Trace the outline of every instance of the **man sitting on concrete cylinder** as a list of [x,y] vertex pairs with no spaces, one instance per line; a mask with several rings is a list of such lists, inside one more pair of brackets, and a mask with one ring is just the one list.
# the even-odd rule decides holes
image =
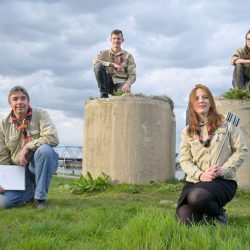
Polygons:
[[231,62],[232,65],[235,66],[233,76],[233,85],[235,88],[242,89],[250,90],[250,29],[246,34],[245,39],[246,37],[246,43],[245,47],[242,47],[236,50],[236,51],[232,57]]
[[123,34],[121,30],[112,30],[110,39],[111,45],[111,49],[101,51],[96,57],[93,62],[95,75],[97,80],[101,95],[101,98],[108,98],[108,93],[113,95],[115,91],[120,90],[126,93],[130,92],[131,85],[135,82],[136,78],[136,66],[135,61],[132,55],[128,52],[122,49],[121,45],[124,41]]

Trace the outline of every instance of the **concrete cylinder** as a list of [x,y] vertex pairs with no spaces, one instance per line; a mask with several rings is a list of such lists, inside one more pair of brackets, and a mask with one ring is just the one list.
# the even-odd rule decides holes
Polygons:
[[[232,100],[226,99],[223,97],[215,97],[215,101],[218,112],[225,115],[229,112],[235,113],[240,119],[239,125],[238,125],[241,129],[243,135],[248,147],[248,150],[250,150],[250,101],[248,100]],[[243,189],[250,190],[250,158],[248,154],[248,157],[240,168],[237,173],[238,186]]]
[[83,174],[84,176],[88,170],[94,177],[100,176],[102,172],[108,174],[114,182],[123,183],[147,183],[151,181],[162,181],[170,179],[175,176],[175,147],[176,143],[175,134],[176,129],[175,118],[173,111],[173,104],[172,100],[166,97],[149,97],[138,95],[126,94],[122,96],[114,96],[109,98],[90,100],[85,103],[84,112],[84,127]]

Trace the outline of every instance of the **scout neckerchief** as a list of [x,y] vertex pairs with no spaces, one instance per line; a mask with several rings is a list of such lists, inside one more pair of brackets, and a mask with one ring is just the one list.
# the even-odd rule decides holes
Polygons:
[[250,48],[247,47],[247,44],[244,48],[244,58],[243,59],[249,60],[250,58]]
[[[118,66],[119,64],[121,66],[123,63],[123,56],[122,52],[119,56],[118,62]],[[114,63],[115,63],[114,58],[114,54],[112,53],[110,53],[111,57],[111,62]]]
[[247,52],[244,58],[244,59],[249,60],[250,58],[250,52]]
[[[204,147],[209,147],[212,139],[213,137],[213,131],[212,127],[208,125],[207,128],[208,132],[208,136],[206,140],[204,141],[201,136],[201,130],[199,126],[195,127],[195,134],[198,138],[198,139],[200,142]],[[202,126],[204,124],[203,122]]]
[[20,130],[23,135],[23,139],[24,141],[28,141],[28,138],[27,127],[32,117],[32,109],[30,105],[29,104],[28,109],[25,119],[21,122],[18,120],[15,114],[13,108],[11,111],[11,117],[10,115],[11,120],[16,126],[16,128]]

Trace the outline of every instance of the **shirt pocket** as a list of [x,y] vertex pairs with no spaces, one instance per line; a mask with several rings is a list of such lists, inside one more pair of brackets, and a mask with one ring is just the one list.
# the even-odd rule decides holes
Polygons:
[[194,138],[190,139],[189,138],[188,144],[189,142],[190,148],[192,155],[196,155],[197,153],[198,152],[199,152],[201,148],[201,144],[199,140],[197,139],[192,139]]
[[191,148],[194,147],[199,146],[200,143],[199,140],[192,138],[193,139],[189,139],[189,141],[188,141]]
[[5,140],[7,148],[11,150],[11,151],[16,148],[17,148],[19,143],[20,143],[20,136],[16,135],[14,136],[10,136]]
[[32,130],[28,131],[29,136],[29,140],[31,141],[35,139],[38,139],[40,136],[40,131],[38,130]]

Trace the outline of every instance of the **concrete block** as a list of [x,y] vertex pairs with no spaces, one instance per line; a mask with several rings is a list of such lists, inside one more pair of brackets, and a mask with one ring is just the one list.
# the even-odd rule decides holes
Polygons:
[[126,94],[122,96],[115,96],[105,99],[100,99],[90,100],[85,103],[84,112],[84,144],[83,151],[83,176],[88,171],[95,177],[100,176],[102,172],[108,174],[114,182],[123,183],[147,183],[151,181],[164,181],[175,177],[175,163],[176,131],[175,116],[173,110],[173,103],[170,98],[157,96],[150,97],[139,95]]

